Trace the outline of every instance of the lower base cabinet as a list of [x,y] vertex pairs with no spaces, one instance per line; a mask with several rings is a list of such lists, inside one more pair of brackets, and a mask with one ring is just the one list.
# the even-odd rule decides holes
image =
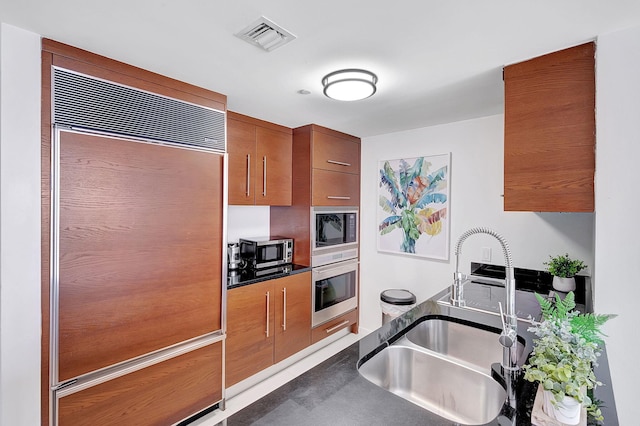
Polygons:
[[58,425],[63,426],[128,425],[164,425],[176,423],[207,408],[222,400],[222,342],[217,342],[125,375],[60,398],[58,402]]
[[351,332],[357,334],[358,332],[358,310],[357,308],[316,327],[312,331],[312,344],[316,343],[333,334],[337,333],[337,332],[346,328],[350,328]]
[[231,386],[255,374],[309,346],[311,342],[311,272],[305,272],[281,278],[248,285],[228,290],[227,295],[227,335],[225,345],[225,367],[226,387]]

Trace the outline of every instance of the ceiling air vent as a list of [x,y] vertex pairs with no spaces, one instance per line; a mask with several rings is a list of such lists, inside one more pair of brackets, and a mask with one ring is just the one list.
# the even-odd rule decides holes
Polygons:
[[262,17],[234,35],[248,42],[269,52],[295,39],[296,36],[264,17]]

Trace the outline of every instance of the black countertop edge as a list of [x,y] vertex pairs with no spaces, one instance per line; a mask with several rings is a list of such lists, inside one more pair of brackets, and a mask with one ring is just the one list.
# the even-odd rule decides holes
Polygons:
[[285,265],[284,271],[280,271],[264,274],[266,275],[258,275],[262,272],[266,272],[267,271],[242,270],[236,273],[233,271],[229,271],[227,278],[227,289],[231,289],[269,280],[280,278],[301,273],[307,272],[313,269],[309,266],[294,264]]
[[[246,425],[365,425],[369,426],[394,424],[451,426],[457,424],[401,398],[371,383],[358,374],[357,367],[400,338],[408,331],[421,322],[433,318],[446,318],[451,321],[481,323],[487,328],[500,330],[502,326],[499,316],[438,303],[439,299],[446,294],[447,289],[386,324],[315,367],[228,418],[227,426]],[[505,404],[497,418],[486,425],[506,425],[527,426],[531,424],[531,413],[538,385],[520,378],[516,385],[516,409]],[[607,359],[606,350],[602,347],[602,354],[595,370],[597,378],[605,385],[595,388],[595,398],[600,402],[606,426],[618,424]],[[527,330],[530,323],[518,321],[518,335],[524,339],[525,350],[519,361],[520,365],[524,363],[532,348],[533,334]],[[495,363],[492,367],[492,376],[499,375],[500,365]]]

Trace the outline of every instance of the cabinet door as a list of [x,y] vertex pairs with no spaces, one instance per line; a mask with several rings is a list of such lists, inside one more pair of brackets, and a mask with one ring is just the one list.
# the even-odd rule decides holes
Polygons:
[[318,169],[331,170],[345,173],[360,174],[360,144],[346,139],[316,131],[312,133],[313,141],[313,158],[312,167]]
[[258,160],[256,156],[256,126],[247,123],[229,118],[227,121],[227,130],[228,136],[227,140],[228,162],[229,167],[228,176],[228,202],[232,205],[255,205],[255,180]]
[[59,306],[59,333],[58,358],[59,382],[100,369],[221,329],[222,159],[221,155],[67,131],[60,133]]
[[589,43],[509,66],[504,68],[505,96],[504,188],[504,207],[505,211],[592,212],[594,207],[595,139],[595,86],[594,43]]
[[275,310],[276,314],[275,321],[275,362],[279,362],[309,346],[311,338],[311,272],[306,272],[274,280],[276,297]]
[[258,172],[256,179],[256,205],[291,205],[292,195],[292,135],[257,126],[256,131],[257,168]]
[[226,388],[274,364],[273,363],[274,323],[274,305],[275,299],[273,281],[266,281],[229,290],[227,294],[227,334],[225,346],[226,350]]
[[343,173],[318,169],[313,169],[312,196],[312,205],[317,206],[358,206],[360,201],[360,176],[355,174]]
[[208,407],[222,399],[222,343],[218,342],[159,363],[60,398],[58,408],[58,425],[63,426],[126,425],[148,425],[173,424]]

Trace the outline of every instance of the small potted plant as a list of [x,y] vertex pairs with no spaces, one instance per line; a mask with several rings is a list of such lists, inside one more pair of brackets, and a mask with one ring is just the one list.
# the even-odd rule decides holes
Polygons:
[[589,395],[589,391],[601,384],[596,378],[592,368],[597,364],[603,335],[599,328],[615,315],[583,314],[573,310],[575,306],[574,292],[569,292],[563,301],[557,293],[554,303],[536,294],[542,310],[542,322],[535,324],[528,329],[538,337],[534,341],[534,347],[528,362],[524,367],[524,379],[533,382],[539,382],[543,401],[542,409],[546,416],[568,425],[579,424],[582,407],[597,421],[603,420],[600,410]]
[[547,267],[547,271],[553,275],[553,288],[558,291],[565,292],[573,291],[576,287],[575,280],[575,275],[588,266],[582,262],[584,261],[571,259],[568,253],[562,255],[550,256],[550,260],[544,263]]

